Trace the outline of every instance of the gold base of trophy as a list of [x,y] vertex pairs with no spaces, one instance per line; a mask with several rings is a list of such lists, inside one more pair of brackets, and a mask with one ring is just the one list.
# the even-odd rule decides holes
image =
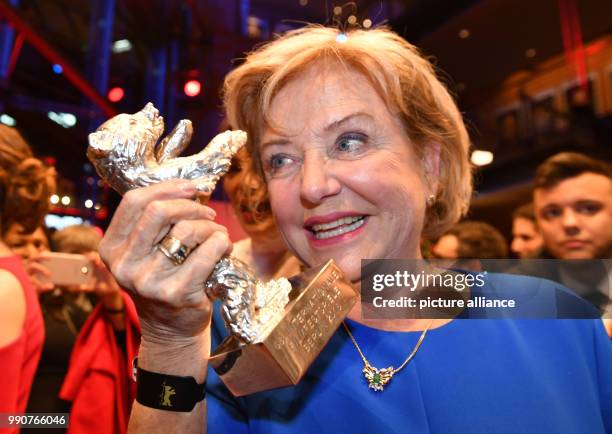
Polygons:
[[290,279],[292,288],[283,318],[260,342],[249,344],[242,343],[234,336],[227,337],[210,357],[209,362],[234,396],[241,396],[265,390],[297,384],[340,325],[358,298],[358,293],[349,283],[334,262],[330,260],[323,267],[309,270]]

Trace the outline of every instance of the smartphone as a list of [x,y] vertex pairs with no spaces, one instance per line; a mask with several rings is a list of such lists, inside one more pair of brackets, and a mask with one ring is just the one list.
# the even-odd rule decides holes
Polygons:
[[50,275],[47,280],[57,286],[79,285],[91,283],[93,275],[93,265],[84,255],[52,252],[47,252],[44,257],[39,258],[39,263],[49,269]]

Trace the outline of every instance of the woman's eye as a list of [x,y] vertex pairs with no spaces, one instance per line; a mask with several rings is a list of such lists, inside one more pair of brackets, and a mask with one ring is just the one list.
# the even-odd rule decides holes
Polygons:
[[287,164],[288,164],[289,160],[287,157],[283,156],[273,156],[271,160],[271,166],[273,169],[277,169],[281,168]]
[[294,158],[284,154],[275,154],[266,160],[265,171],[272,175],[276,174],[285,170],[294,163]]
[[341,136],[336,143],[336,151],[343,153],[357,153],[364,150],[365,145],[367,139],[365,135],[357,133],[352,133]]

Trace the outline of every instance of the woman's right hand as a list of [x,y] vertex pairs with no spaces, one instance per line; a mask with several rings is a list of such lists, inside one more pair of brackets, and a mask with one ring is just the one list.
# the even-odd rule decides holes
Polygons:
[[40,262],[45,259],[47,252],[42,252],[24,261],[24,267],[32,285],[35,289],[38,295],[54,290],[56,287],[49,279],[51,274],[47,267]]
[[[222,255],[231,251],[231,245],[226,228],[214,222],[215,214],[214,210],[193,200],[196,194],[196,187],[189,181],[171,181],[130,191],[125,194],[99,247],[100,255],[122,287],[129,291],[136,305],[141,324],[143,344],[161,348],[179,347],[196,343],[209,325],[212,311],[212,304],[205,294],[204,283]],[[158,249],[157,244],[167,235],[174,237],[193,250],[183,264],[177,266]]]

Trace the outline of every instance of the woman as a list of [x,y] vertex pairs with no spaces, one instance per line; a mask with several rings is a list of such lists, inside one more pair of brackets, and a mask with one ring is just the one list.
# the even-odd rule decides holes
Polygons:
[[35,257],[43,252],[50,250],[49,241],[45,227],[43,226],[37,227],[33,233],[26,233],[25,229],[20,223],[13,223],[3,236],[4,240],[14,253],[18,254],[25,260]]
[[98,229],[87,225],[76,225],[62,229],[52,236],[52,244],[58,252],[86,255],[93,267],[92,279],[87,283],[78,287],[62,288],[53,298],[41,299],[47,334],[49,338],[45,345],[39,371],[32,390],[39,390],[40,394],[28,403],[28,412],[70,412],[70,425],[67,430],[59,431],[73,434],[94,432],[123,433],[127,431],[127,421],[135,390],[129,381],[129,362],[137,352],[140,335],[137,316],[131,300],[121,289],[97,253],[102,234]]
[[[471,190],[468,160],[469,139],[456,104],[434,75],[432,66],[408,43],[388,30],[354,30],[342,35],[335,29],[312,27],[292,32],[252,53],[225,81],[225,105],[230,124],[247,132],[254,161],[265,176],[273,214],[287,246],[308,267],[333,258],[355,286],[359,285],[361,258],[420,258],[419,243],[421,235],[437,236],[455,222],[466,209]],[[133,406],[131,432],[203,432],[206,418],[209,432],[339,432],[362,433],[391,432],[603,432],[612,430],[612,352],[599,321],[559,321],[363,320],[358,302],[299,385],[235,399],[228,395],[214,373],[208,374],[208,396],[187,412],[160,411],[153,401]],[[211,340],[217,340],[216,323],[210,325],[211,305],[200,287],[218,259],[232,249],[224,228],[214,223],[212,211],[189,200],[197,193],[191,182],[175,181],[129,192],[124,198],[101,245],[102,255],[122,285],[136,293],[143,333],[138,365],[145,371],[155,372],[170,380],[184,375],[201,383],[206,382]],[[176,266],[154,246],[168,233],[193,250],[183,265]],[[381,389],[380,371],[366,383],[361,369],[393,365],[391,380]],[[509,277],[490,277],[493,284],[513,284]]]
[[[117,330],[124,329],[123,302],[119,287],[95,253],[102,236],[95,228],[83,225],[74,225],[55,232],[52,236],[52,245],[56,252],[89,255],[94,267],[92,283],[80,288],[76,286],[59,288],[52,285],[52,291],[46,291],[38,295],[45,328],[45,339],[39,365],[32,386],[32,391],[27,407],[27,413],[69,413],[71,405],[60,397],[60,389],[68,372],[71,355],[79,334],[99,297],[104,306],[115,313],[107,315],[108,321],[116,326]],[[23,260],[31,260],[30,265],[38,263],[39,267],[34,273],[30,267],[30,276],[33,281],[40,275],[48,271],[46,267],[36,261],[43,258],[47,249],[36,252],[40,254],[32,257],[28,255]],[[66,433],[66,428],[50,428],[51,433]],[[37,428],[25,428],[23,433],[31,432]]]
[[[2,395],[0,402],[0,413],[21,413],[25,411],[32,381],[40,357],[44,336],[43,323],[34,288],[30,283],[20,257],[13,254],[0,237],[0,388]],[[28,145],[17,131],[4,125],[0,125],[0,231],[2,235],[18,221],[25,233],[30,233],[40,226],[49,206],[49,198],[55,189],[55,179],[53,170],[34,157]],[[17,427],[8,432],[18,432]]]
[[269,199],[261,179],[252,169],[249,156],[245,149],[241,149],[232,161],[230,169],[223,179],[223,187],[231,202],[241,226],[249,237],[234,243],[232,252],[233,256],[248,264],[259,278],[266,280],[295,275],[300,271],[299,261],[289,252],[276,227],[270,208]]
[[44,226],[40,226],[29,234],[21,223],[13,223],[3,235],[3,239],[5,243],[13,252],[21,257],[27,273],[30,279],[30,282],[39,295],[54,289],[54,285],[49,280],[49,270],[39,262],[44,254],[44,252],[50,251],[49,239],[47,230]]

